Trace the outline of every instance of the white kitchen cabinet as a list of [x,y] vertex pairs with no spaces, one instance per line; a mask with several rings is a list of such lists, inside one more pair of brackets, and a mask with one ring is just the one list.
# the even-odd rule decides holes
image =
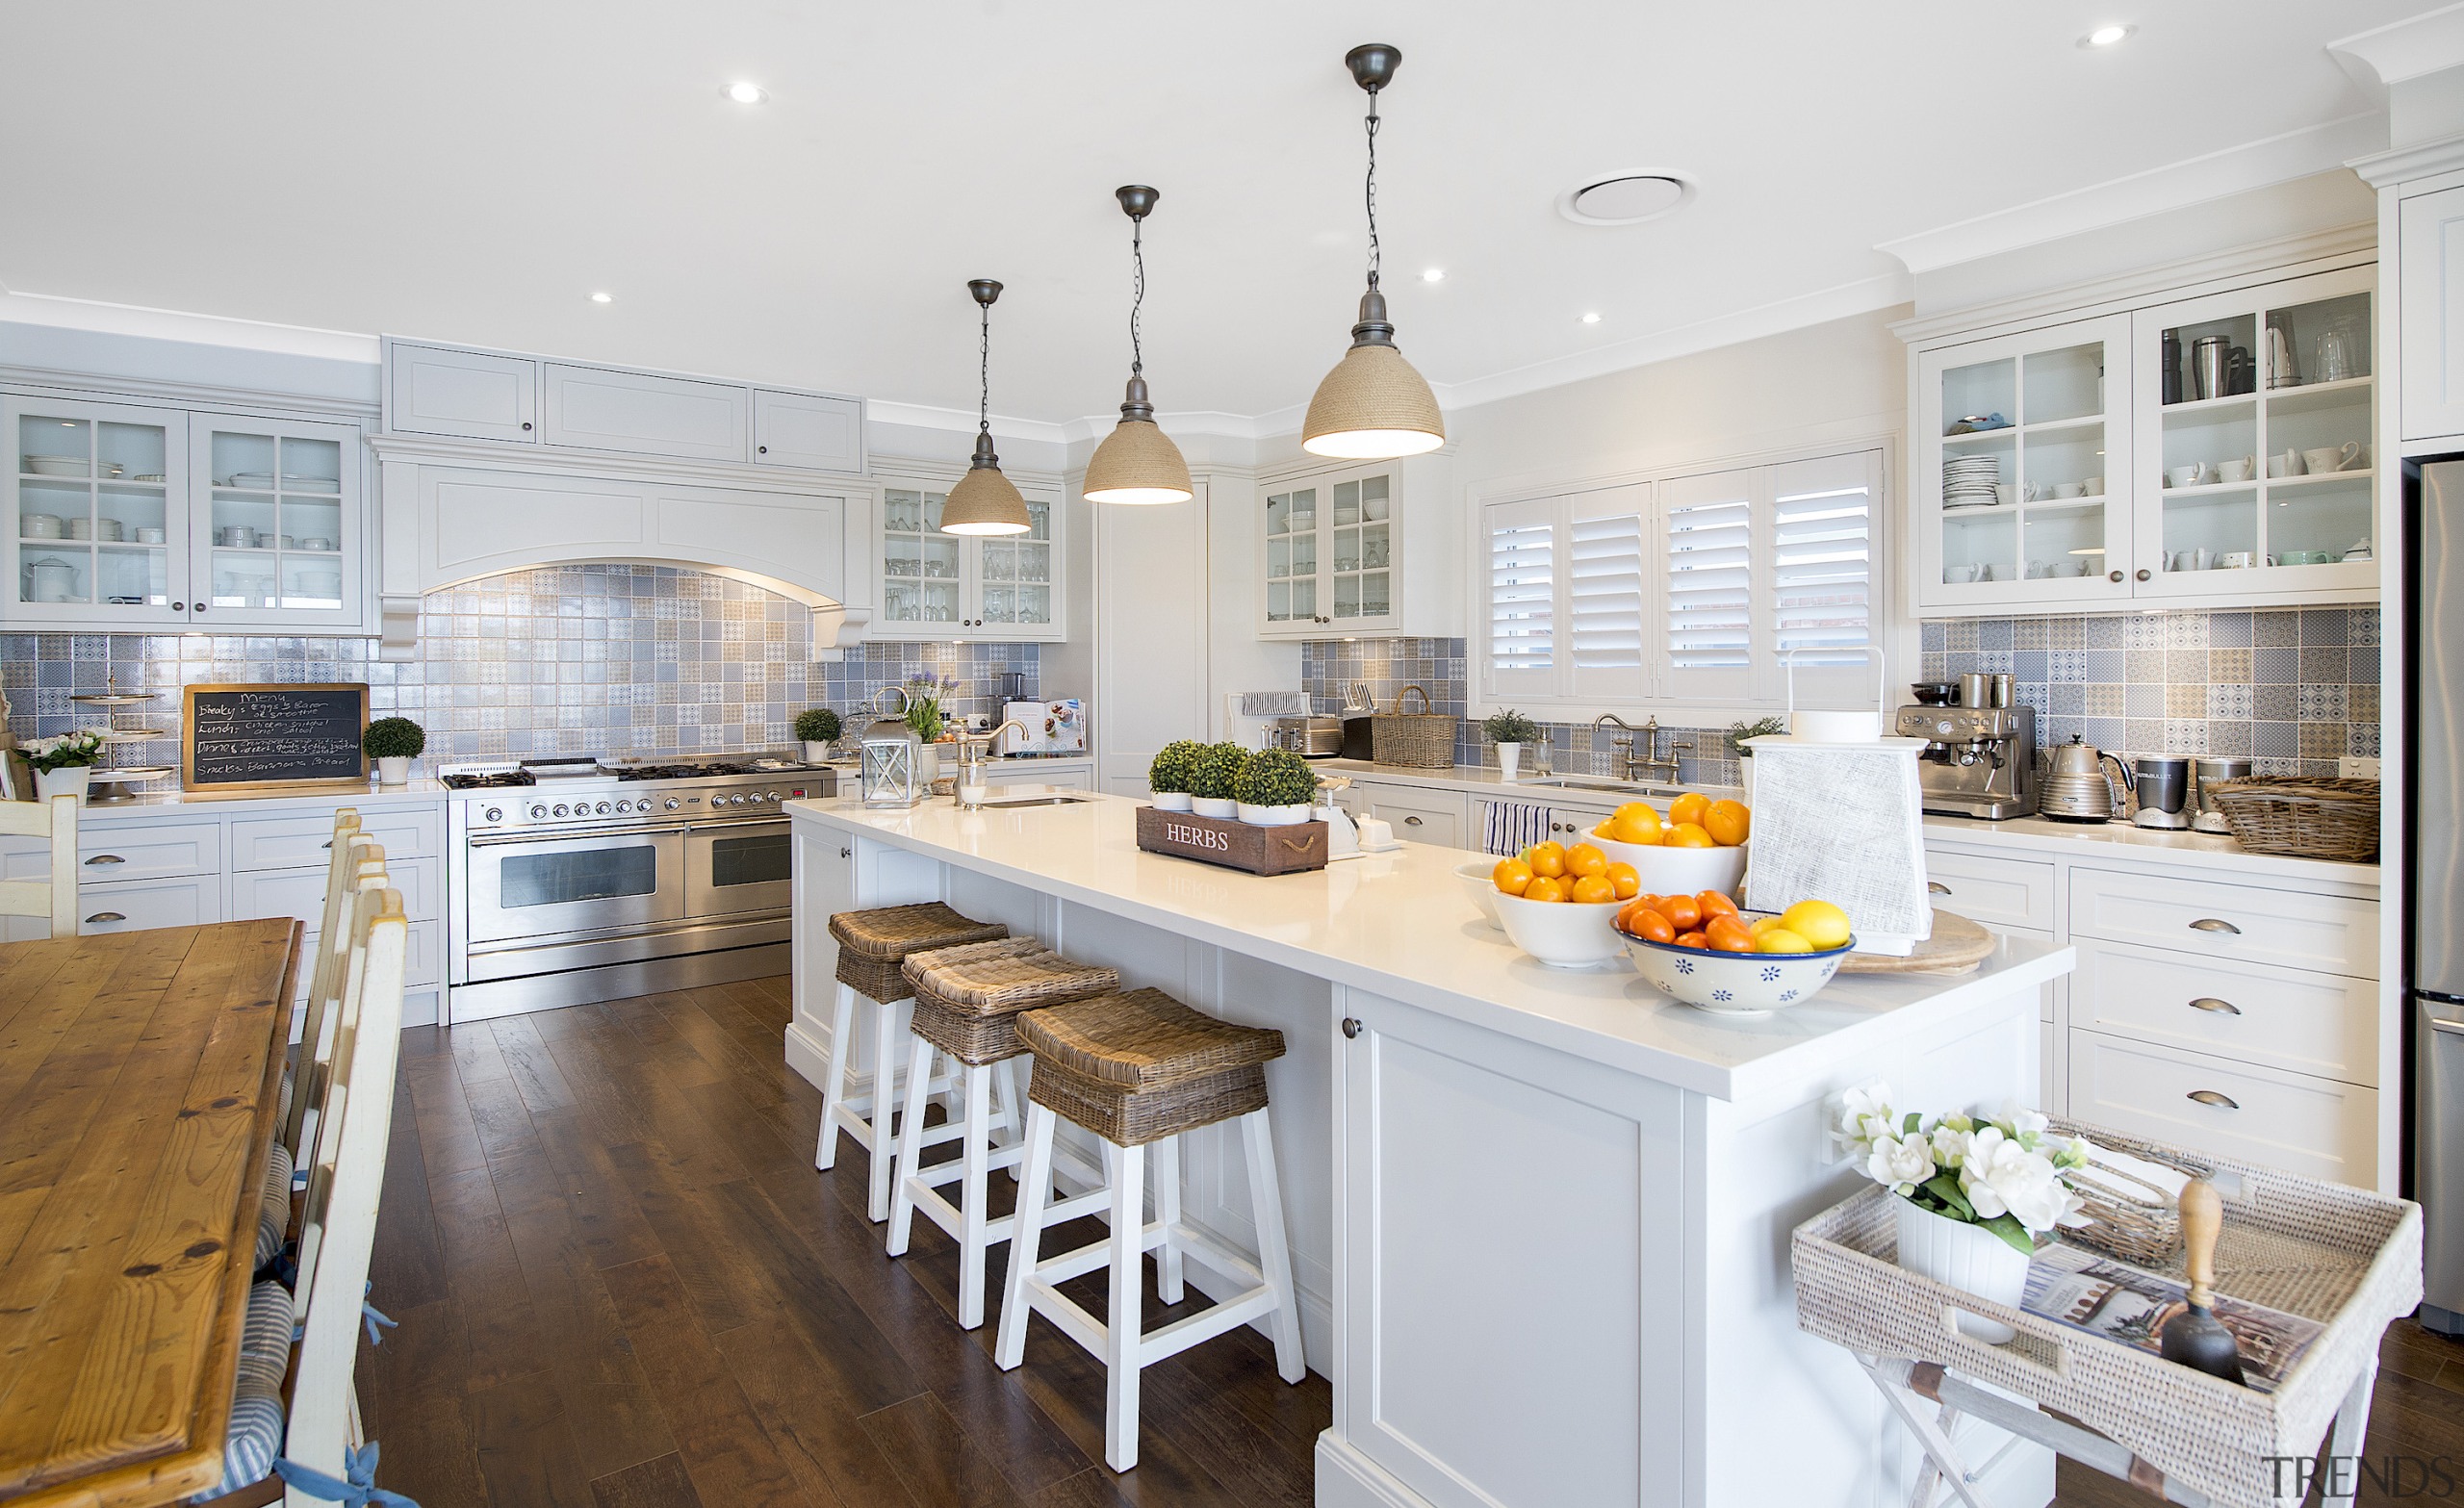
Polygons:
[[1398,838],[1446,847],[1472,847],[1470,799],[1462,793],[1429,787],[1355,781],[1364,798],[1348,808],[1388,820]]
[[860,399],[757,389],[753,394],[754,464],[860,473],[866,468],[863,405]]
[[1460,528],[1454,517],[1450,459],[1431,456],[1280,475],[1261,482],[1258,489],[1259,634],[1268,639],[1316,639],[1346,636],[1456,636],[1464,632],[1459,565]]
[[1026,534],[1011,536],[962,536],[939,532],[947,486],[891,480],[883,491],[876,557],[880,578],[879,608],[867,635],[877,641],[1049,642],[1065,638],[1063,530],[1065,514],[1055,492],[1036,484],[1021,486],[1032,526]]
[[192,625],[217,631],[255,629],[273,631],[363,626],[367,619],[368,511],[362,497],[361,433],[354,425],[192,415],[191,472],[199,503],[191,512],[189,607]]
[[2464,186],[2401,199],[2398,210],[2400,316],[2403,337],[2400,429],[2405,441],[2464,434]]
[[996,763],[990,772],[988,783],[998,786],[1049,786],[1089,791],[1093,788],[1093,765],[1091,759],[1035,757]]
[[657,374],[551,362],[543,366],[542,439],[546,445],[710,461],[747,461],[750,443],[752,402],[746,387]]
[[387,370],[385,425],[391,432],[538,444],[539,362],[524,357],[388,341],[383,350]]

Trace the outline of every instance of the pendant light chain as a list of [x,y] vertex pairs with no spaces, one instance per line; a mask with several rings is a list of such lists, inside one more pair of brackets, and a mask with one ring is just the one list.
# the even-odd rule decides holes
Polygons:
[[1130,328],[1133,345],[1133,378],[1142,375],[1142,351],[1141,342],[1141,316],[1144,292],[1142,254],[1142,217],[1133,217],[1134,295]]
[[1375,221],[1375,188],[1376,143],[1380,121],[1377,112],[1377,91],[1369,90],[1370,110],[1366,121],[1368,144],[1368,165],[1365,182],[1365,197],[1369,233],[1369,251],[1368,286],[1373,291],[1378,287],[1381,263],[1381,249]]
[[980,432],[988,436],[988,328],[989,307],[988,303],[980,305],[981,325],[980,340]]

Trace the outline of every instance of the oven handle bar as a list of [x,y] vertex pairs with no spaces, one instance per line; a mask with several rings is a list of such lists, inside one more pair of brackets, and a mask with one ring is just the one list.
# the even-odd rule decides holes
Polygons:
[[536,831],[515,833],[472,835],[465,841],[473,848],[551,842],[574,842],[604,837],[620,837],[680,833],[687,830],[680,824]]

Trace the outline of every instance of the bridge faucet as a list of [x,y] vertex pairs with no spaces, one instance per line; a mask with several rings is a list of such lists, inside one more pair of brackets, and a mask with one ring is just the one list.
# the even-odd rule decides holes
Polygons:
[[[1693,743],[1669,742],[1665,758],[1661,754],[1662,731],[1654,713],[1639,729],[1613,714],[1602,714],[1592,725],[1595,730],[1609,723],[1626,731],[1627,736],[1612,741],[1618,750],[1617,766],[1622,780],[1634,783],[1678,784],[1680,765],[1678,751],[1692,751]],[[1643,757],[1635,757],[1636,739],[1640,738]]]

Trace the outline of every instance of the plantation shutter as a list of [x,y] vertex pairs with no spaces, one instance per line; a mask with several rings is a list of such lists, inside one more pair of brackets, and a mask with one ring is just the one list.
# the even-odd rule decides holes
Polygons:
[[1793,657],[1801,703],[1863,706],[1872,696],[1873,678],[1865,650],[1875,639],[1874,611],[1877,581],[1873,556],[1880,478],[1878,452],[1861,452],[1772,466],[1772,566],[1774,651],[1783,667]]
[[1649,511],[1650,488],[1640,484],[1581,493],[1570,499],[1567,527],[1568,575],[1566,611],[1574,694],[1589,700],[1629,702],[1649,695],[1651,660],[1646,652],[1647,555],[1645,525]]
[[1483,515],[1487,558],[1487,621],[1485,625],[1489,692],[1500,697],[1558,695],[1562,680],[1558,603],[1560,581],[1555,499],[1542,498],[1486,505]]
[[1662,483],[1659,536],[1667,677],[1663,693],[1681,697],[1741,699],[1755,696],[1757,573],[1761,563],[1756,538],[1755,498],[1758,469],[1683,476]]

